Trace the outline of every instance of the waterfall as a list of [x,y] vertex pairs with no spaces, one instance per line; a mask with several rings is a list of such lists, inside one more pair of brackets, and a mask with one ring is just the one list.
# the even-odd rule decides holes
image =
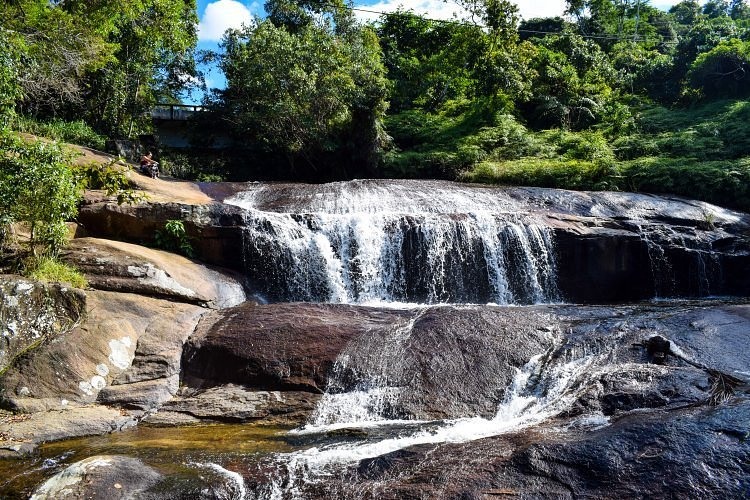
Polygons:
[[418,310],[415,315],[399,324],[394,325],[377,344],[358,347],[357,351],[361,352],[371,347],[379,355],[363,357],[356,356],[356,352],[347,352],[338,356],[330,377],[327,389],[311,418],[310,423],[304,428],[305,432],[313,432],[320,429],[343,428],[352,426],[383,425],[393,424],[400,416],[395,410],[402,392],[400,381],[408,370],[404,356],[408,341],[415,324],[422,316],[424,309]]
[[350,303],[473,303],[528,304],[559,301],[552,230],[529,214],[518,210],[510,201],[487,191],[453,188],[438,196],[419,185],[407,191],[408,184],[385,186],[363,182],[334,185],[273,188],[266,186],[252,188],[227,201],[245,208],[244,258],[247,272],[256,289],[269,300]]
[[[384,430],[365,434],[354,440],[335,440],[321,443],[320,436],[341,428],[341,422],[308,426],[292,432],[296,437],[309,435],[313,446],[301,451],[279,455],[275,459],[277,475],[257,492],[261,498],[306,498],[305,488],[341,469],[342,465],[356,463],[420,444],[462,443],[519,430],[542,423],[567,410],[585,393],[596,387],[607,373],[617,373],[621,376],[633,377],[632,385],[641,384],[640,379],[647,380],[666,372],[667,368],[654,365],[617,365],[615,357],[615,347],[601,339],[590,342],[554,344],[546,352],[534,356],[522,367],[518,369],[499,404],[493,417],[483,418],[478,416],[434,421],[382,421],[380,425],[389,426]],[[565,425],[591,429],[608,425],[609,419],[600,413],[582,414]],[[349,422],[349,427],[367,429],[369,423],[354,419]],[[322,405],[329,404],[332,400],[323,399]],[[326,412],[319,409],[316,419]],[[401,334],[408,335],[405,324]],[[369,425],[378,424],[376,417]],[[349,412],[348,417],[356,416]]]

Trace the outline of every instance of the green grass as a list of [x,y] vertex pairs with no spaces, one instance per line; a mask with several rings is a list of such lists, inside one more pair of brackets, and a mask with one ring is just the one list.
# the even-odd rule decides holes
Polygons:
[[105,146],[106,138],[98,134],[88,125],[82,121],[67,122],[62,120],[40,121],[27,117],[17,116],[11,124],[12,128],[20,132],[24,132],[52,139],[59,141],[88,147],[99,150],[104,150]]
[[83,275],[71,266],[49,257],[40,257],[33,260],[32,264],[27,266],[27,273],[28,277],[41,282],[52,282],[67,283],[76,288],[85,288],[88,284]]

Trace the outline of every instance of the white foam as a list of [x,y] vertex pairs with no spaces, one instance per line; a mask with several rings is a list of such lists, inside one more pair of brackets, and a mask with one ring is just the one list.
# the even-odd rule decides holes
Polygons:
[[238,473],[227,469],[215,463],[209,462],[203,463],[195,462],[188,464],[196,467],[210,469],[217,473],[228,481],[224,491],[213,491],[212,493],[217,494],[223,500],[243,500],[247,498],[247,490],[242,476]]

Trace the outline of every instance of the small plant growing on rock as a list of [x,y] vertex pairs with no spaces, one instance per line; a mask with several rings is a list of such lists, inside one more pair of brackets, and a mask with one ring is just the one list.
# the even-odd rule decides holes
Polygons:
[[195,257],[195,253],[182,221],[180,220],[168,220],[163,229],[156,231],[155,238],[155,243],[157,247],[168,251],[173,251],[191,258]]
[[711,231],[715,229],[716,214],[706,207],[701,208],[701,221],[699,221],[699,228],[707,231]]
[[71,266],[50,257],[40,257],[42,258],[30,259],[27,264],[26,275],[35,280],[43,282],[56,282],[67,283],[76,288],[86,288],[88,284],[84,276],[77,270]]

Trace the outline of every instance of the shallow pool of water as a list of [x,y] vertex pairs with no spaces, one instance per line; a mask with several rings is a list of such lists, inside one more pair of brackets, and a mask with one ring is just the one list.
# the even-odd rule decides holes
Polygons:
[[50,443],[41,446],[35,454],[21,459],[10,459],[0,460],[0,498],[6,499],[27,498],[39,484],[74,462],[96,455],[110,454],[136,457],[165,474],[189,477],[201,472],[190,464],[203,463],[214,463],[231,470],[246,470],[265,456],[274,453],[296,451],[299,447],[289,443],[286,438],[287,428],[261,426],[249,424],[213,424],[168,428],[141,426],[121,432],[106,435],[73,439]]

